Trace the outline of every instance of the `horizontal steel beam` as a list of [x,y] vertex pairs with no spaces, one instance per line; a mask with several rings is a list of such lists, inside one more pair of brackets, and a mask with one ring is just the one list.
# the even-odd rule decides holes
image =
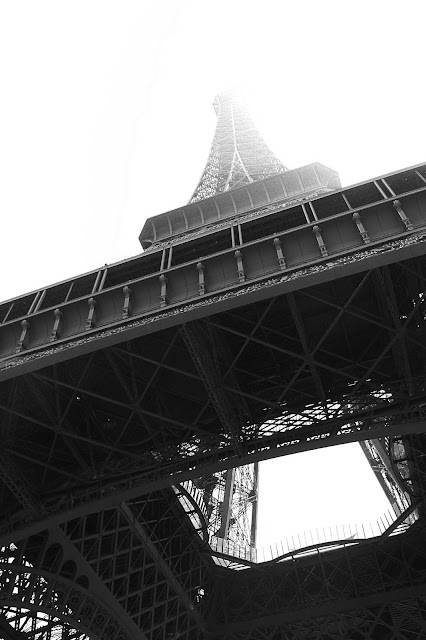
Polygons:
[[[412,189],[420,187],[426,182],[424,175],[425,165],[419,165],[388,174],[356,185],[339,189],[340,183],[337,173],[322,165],[315,163],[236,187],[221,193],[204,193],[204,198],[170,211],[148,218],[139,239],[144,248],[152,250],[171,241],[192,239],[228,226],[231,218],[231,223],[240,223],[242,227],[246,221],[253,218],[253,211],[266,224],[271,213],[284,210],[290,219],[286,223],[291,227],[300,224],[299,219],[318,220],[341,211],[358,211],[369,205],[396,197],[395,192],[389,186],[389,182],[398,181],[398,197]],[[303,207],[308,201],[310,206]],[[310,179],[304,181],[308,174]]]
[[210,628],[211,633],[217,638],[222,638],[232,633],[248,633],[260,628],[290,624],[303,620],[321,618],[347,612],[360,610],[398,602],[421,600],[426,596],[426,583],[418,586],[413,586],[376,593],[372,593],[367,596],[345,600],[339,600],[333,599],[322,605],[306,607],[291,611],[268,615],[250,620],[246,620]]
[[[372,228],[380,230],[367,246],[358,235],[348,247],[344,236],[353,226],[351,213],[344,213],[321,221],[322,241],[328,243],[327,256],[321,249],[323,245],[317,243],[313,230],[319,227],[313,224],[283,232],[280,236],[282,250],[288,254],[285,268],[281,265],[274,243],[277,238],[273,235],[240,246],[235,257],[235,248],[203,257],[203,266],[207,283],[217,283],[200,291],[197,270],[198,260],[167,269],[160,277],[156,274],[128,282],[124,288],[120,285],[75,300],[67,301],[54,308],[37,310],[37,306],[25,316],[5,321],[0,327],[0,380],[7,379],[52,363],[59,362],[143,335],[210,315],[213,304],[215,313],[359,272],[426,253],[426,190],[419,190],[411,203],[409,195],[403,205],[408,209],[416,207],[417,221],[413,231],[408,231],[396,214],[390,202],[385,202],[365,210],[365,224],[370,215]],[[294,247],[300,247],[293,258]]]
[[22,527],[18,526],[14,531],[0,534],[0,544],[4,545],[45,529],[53,524],[63,523],[70,519],[75,518],[107,508],[118,506],[121,502],[130,500],[152,492],[172,486],[194,478],[243,465],[311,450],[370,439],[413,434],[426,433],[426,420],[417,422],[397,423],[387,426],[383,424],[372,428],[315,439],[304,442],[293,442],[288,432],[272,437],[258,439],[254,445],[256,449],[241,456],[224,459],[213,460],[207,456],[204,461],[189,460],[191,468],[185,471],[171,472],[165,467],[162,471],[163,475],[145,478],[134,475],[120,488],[115,480],[114,491],[108,493],[106,485],[101,488],[102,496],[97,495],[99,487],[94,488],[93,497],[77,507],[71,507],[37,522]]

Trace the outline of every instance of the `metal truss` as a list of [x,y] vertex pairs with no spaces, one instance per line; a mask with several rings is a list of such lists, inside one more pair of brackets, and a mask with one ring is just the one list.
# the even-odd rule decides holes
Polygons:
[[[402,475],[401,470],[395,460],[391,458],[395,455],[395,438],[384,438],[381,440],[367,440],[360,443],[363,450],[381,486],[388,498],[394,509],[401,511],[407,508],[411,501],[411,492],[407,484],[407,474]],[[406,454],[404,442],[399,439],[398,446],[398,452],[400,459],[406,456]]]
[[0,587],[3,622],[9,624],[11,629],[27,638],[38,640],[76,639],[83,640],[90,638],[101,640],[105,638],[126,640],[130,637],[115,617],[93,593],[88,590],[89,582],[87,575],[77,573],[77,566],[73,561],[64,559],[62,547],[57,543],[48,543],[48,536],[32,536],[22,544],[5,546],[0,553]]
[[[214,330],[207,327],[208,334],[203,332],[203,325],[195,322],[181,326],[181,331],[183,338],[201,378],[207,389],[211,401],[225,430],[238,451],[239,447],[239,425],[247,421],[249,417],[242,398],[236,398],[241,401],[235,407],[231,403],[234,398],[228,398],[226,391],[222,388],[220,367],[217,348],[212,340],[207,337],[210,333],[210,338]],[[204,411],[200,411],[200,418]],[[238,410],[242,407],[243,411]]]
[[[202,503],[201,509],[210,542],[216,544],[218,540],[229,540],[236,544],[247,546],[254,546],[256,538],[258,487],[258,462],[226,471],[214,473],[184,482],[183,485],[190,494],[198,494],[195,499],[198,504]],[[200,526],[197,519],[194,524],[197,530]],[[185,494],[181,499],[185,502]]]
[[220,94],[216,97],[213,104],[218,118],[216,130],[205,169],[198,185],[192,197],[191,202],[199,201],[219,193],[286,171],[286,167],[277,159],[264,142],[253,122],[240,95],[235,90]]
[[[202,491],[207,513],[207,526],[211,536],[249,545],[255,545],[257,501],[257,482],[258,466],[246,465],[195,480],[195,486]],[[195,365],[209,395],[209,400],[200,411],[199,420],[212,403],[226,432],[228,432],[238,452],[242,453],[239,447],[239,425],[250,419],[249,410],[244,396],[232,396],[222,385],[222,376],[228,376],[231,382],[238,387],[238,380],[232,370],[232,365],[229,359],[224,338],[218,335],[213,327],[207,327],[205,332],[201,323],[193,322],[182,326],[181,333]]]
[[190,525],[172,492],[154,494],[129,503],[122,503],[116,508],[89,514],[84,518],[70,520],[3,548],[0,560],[0,600],[5,622],[16,632],[25,633],[25,638],[53,640],[117,639],[166,640],[170,638],[201,638],[211,596],[209,565],[202,553],[203,545],[192,534]]
[[[425,166],[420,166],[330,194],[339,184],[337,174],[317,164],[289,173],[263,142],[238,96],[229,92],[216,98],[217,126],[207,165],[189,206],[157,217],[141,235],[143,246],[154,245],[148,254],[1,304],[0,467],[0,631],[7,640],[204,640],[422,640],[426,626],[426,463],[426,373]],[[353,441],[364,441],[382,482],[400,511],[378,539],[347,539],[293,549],[259,565],[252,546],[243,557],[212,549],[214,538],[249,545],[255,541],[258,460]]]
[[15,496],[26,511],[34,518],[40,517],[43,513],[43,509],[33,488],[30,484],[20,465],[15,462],[13,455],[2,452],[0,452],[0,478],[4,484]]
[[[274,456],[345,442],[421,433],[425,428],[424,328],[423,261],[415,259],[390,266],[397,322],[392,323],[376,294],[375,276],[370,271],[293,293],[289,301],[285,295],[227,311],[198,322],[203,336],[214,335],[229,350],[229,358],[221,358],[219,371],[210,375],[211,390],[204,375],[211,364],[205,356],[201,367],[194,363],[194,356],[179,331],[167,330],[58,364],[19,378],[20,396],[13,395],[15,381],[4,382],[0,390],[0,413],[4,423],[14,420],[13,436],[5,434],[3,451],[20,463],[20,471],[38,491],[37,497],[48,515],[76,508],[83,509],[94,500],[100,505],[126,499],[161,488]],[[3,485],[3,530],[45,517],[22,512],[22,504],[7,485]],[[400,377],[400,351],[393,348],[403,343],[409,361],[410,377]],[[228,417],[231,407],[237,417]]]
[[227,640],[258,639],[308,640],[337,640],[343,637],[349,640],[386,639],[419,640],[424,637],[426,614],[425,600],[426,592],[426,550],[423,531],[420,527],[410,534],[390,539],[385,544],[380,540],[358,548],[348,545],[334,551],[312,555],[270,568],[241,572],[223,572],[221,579],[220,597],[218,601],[216,636]]
[[156,494],[128,504],[121,504],[119,508],[91,514],[84,518],[67,523],[64,528],[66,534],[137,627],[143,630],[147,638],[158,638],[179,637],[198,638],[203,626],[201,614],[206,608],[208,581],[208,569],[200,554],[200,542],[191,534],[189,523],[179,510],[173,495]]
[[[426,390],[423,370],[425,317],[423,261],[413,260],[390,266],[395,309],[391,317],[375,294],[379,272],[358,273],[343,281],[311,287],[298,292],[230,310],[200,321],[196,330],[203,337],[202,364],[197,363],[181,332],[168,330],[53,366],[19,379],[19,395],[15,393],[16,379],[2,385],[0,403],[3,423],[13,425],[13,434],[5,432],[4,451],[16,459],[29,485],[38,488],[37,497],[44,511],[35,516],[24,509],[16,494],[3,484],[3,545],[9,549],[11,540],[21,552],[20,562],[8,562],[3,571],[5,585],[21,585],[22,597],[6,601],[2,610],[17,632],[28,628],[37,640],[38,625],[49,624],[56,634],[96,637],[97,630],[89,628],[91,617],[65,609],[59,596],[57,609],[38,613],[25,606],[30,589],[39,589],[38,607],[75,587],[79,574],[88,577],[90,593],[98,593],[97,606],[108,611],[127,638],[142,631],[149,640],[167,640],[169,633],[195,639],[216,628],[231,638],[332,638],[340,633],[361,640],[374,628],[391,637],[395,615],[404,621],[414,615],[405,602],[418,599],[418,587],[400,577],[390,604],[374,584],[373,573],[386,585],[389,565],[373,563],[364,545],[356,544],[357,550],[312,552],[311,583],[326,562],[327,584],[340,575],[335,592],[324,583],[321,591],[311,590],[305,568],[310,556],[259,569],[255,579],[226,577],[224,587],[219,577],[225,569],[214,567],[206,538],[195,532],[174,490],[158,491],[186,478],[195,480],[244,462],[345,441],[378,438],[386,453],[389,469],[423,520],[426,479],[424,460]],[[64,562],[73,561],[76,567],[70,584],[47,562],[44,550],[56,543],[62,550]],[[409,531],[400,536],[392,536],[375,544],[375,558],[400,558],[398,538],[410,539],[415,550],[417,542]],[[301,620],[302,605],[289,587],[299,582],[305,605],[319,616]],[[327,610],[337,590],[350,602],[337,615]],[[218,402],[236,414],[234,434],[217,409]],[[223,342],[214,365],[206,354],[210,340]],[[297,620],[286,618],[279,607],[283,601],[296,608]],[[340,558],[350,553],[350,567],[329,565],[327,558]],[[373,587],[369,596],[352,590],[355,579]],[[284,588],[275,583],[275,571],[287,572],[293,568]],[[410,379],[400,368],[402,347],[408,356]],[[402,563],[422,566],[424,552]],[[408,637],[403,622],[395,638]],[[212,367],[210,391],[205,379],[208,366]],[[32,571],[41,577],[31,585]],[[380,638],[379,631],[371,631],[371,639]],[[364,581],[363,570],[374,565]],[[220,604],[221,592],[231,595]],[[209,505],[200,501],[200,512]],[[251,574],[253,568],[237,573]]]
[[[74,280],[0,305],[0,313],[5,319],[0,326],[0,379],[5,380],[29,371],[100,348],[164,328],[181,324],[184,313],[186,322],[263,298],[279,295],[339,277],[423,255],[426,242],[426,179],[419,188],[403,175],[391,176],[404,184],[404,207],[415,221],[409,231],[393,206],[397,201],[370,193],[370,183],[335,195],[329,195],[309,204],[309,211],[305,204],[267,213],[258,220],[247,220],[240,224],[231,219],[221,231],[196,240],[166,247],[111,268],[108,286],[100,287],[109,274],[104,270],[87,276],[95,288],[92,295],[84,288],[76,287],[75,298],[64,297],[64,288],[74,292]],[[157,224],[172,233],[173,215]],[[237,189],[228,194],[222,194],[231,206]],[[322,220],[320,228],[315,217],[329,213],[328,206],[333,214]],[[348,198],[357,203],[357,211],[350,207]],[[365,190],[370,195],[364,207],[359,204],[365,201]],[[267,180],[254,183],[260,190]],[[188,223],[187,217],[182,217],[180,228]],[[209,206],[218,216],[214,201]],[[58,308],[47,305],[57,300]],[[37,305],[42,298],[47,307]],[[198,221],[204,220],[199,210]],[[350,245],[345,239],[348,233]],[[202,206],[194,203],[197,210]]]

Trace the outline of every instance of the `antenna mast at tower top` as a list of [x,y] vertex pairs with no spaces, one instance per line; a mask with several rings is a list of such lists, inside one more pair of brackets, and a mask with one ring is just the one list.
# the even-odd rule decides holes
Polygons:
[[213,103],[218,119],[215,133],[207,163],[202,176],[190,202],[195,202],[254,181],[260,180],[288,170],[271,151],[266,144],[252,120],[239,92],[233,90],[217,95]]

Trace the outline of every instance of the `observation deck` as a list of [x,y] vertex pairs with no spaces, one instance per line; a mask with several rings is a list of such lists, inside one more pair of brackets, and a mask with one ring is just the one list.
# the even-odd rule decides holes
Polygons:
[[[201,217],[187,216],[188,234],[182,227],[186,207],[148,220],[141,235],[142,241],[153,247],[148,252],[4,302],[0,306],[0,379],[12,377],[20,371],[34,370],[51,362],[59,361],[164,328],[202,317],[210,313],[209,305],[214,303],[216,312],[343,277],[348,274],[422,255],[424,251],[426,180],[426,165],[420,165],[297,203],[277,199],[247,217],[235,220],[230,209],[216,211],[212,226],[201,226]],[[235,200],[251,189],[266,192],[261,183],[245,187],[206,200],[208,204]],[[274,184],[297,172],[290,171],[263,182]],[[200,211],[201,203],[189,204],[190,212]],[[239,209],[243,217],[245,208]]]
[[221,228],[226,221],[240,222],[299,203],[308,201],[321,194],[336,190],[341,187],[337,172],[319,163],[315,163],[297,169],[283,172],[262,180],[256,181],[250,183],[196,202],[191,202],[175,210],[152,217],[147,220],[139,237],[142,248],[147,249],[178,240],[187,240],[210,230]]

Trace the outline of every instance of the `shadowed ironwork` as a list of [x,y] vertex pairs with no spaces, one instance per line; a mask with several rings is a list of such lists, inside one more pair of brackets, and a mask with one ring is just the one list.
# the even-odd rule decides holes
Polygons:
[[[259,153],[260,173],[238,141],[240,128],[225,150],[229,157],[220,172],[215,159],[195,193],[211,196],[146,222],[140,241],[150,249],[142,255],[0,304],[0,546],[0,630],[8,638],[63,640],[94,638],[304,640],[421,640],[426,617],[425,489],[426,415],[425,327],[426,167],[420,165],[341,190],[334,172],[318,165],[287,172],[272,155]],[[255,514],[256,478],[246,472],[260,460],[357,440],[362,443],[393,505],[393,512],[371,536],[357,530],[277,548],[277,552],[263,557],[254,548],[253,523],[245,515]],[[220,126],[234,101],[221,98]]]

